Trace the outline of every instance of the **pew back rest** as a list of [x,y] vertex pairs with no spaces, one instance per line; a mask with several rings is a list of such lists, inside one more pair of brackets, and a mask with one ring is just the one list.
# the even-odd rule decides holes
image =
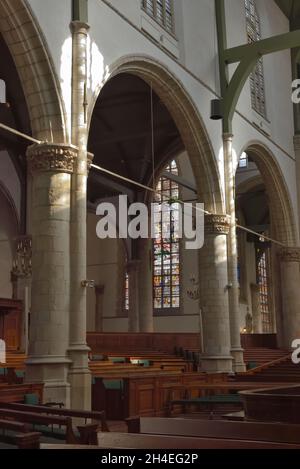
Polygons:
[[99,425],[102,431],[106,432],[109,431],[108,424],[107,426],[105,411],[89,411],[68,409],[62,408],[58,408],[45,406],[31,405],[15,403],[0,403],[0,409],[2,408],[14,410],[23,412],[24,411],[32,412],[40,414],[53,415],[74,418],[96,421]]
[[0,408],[0,418],[5,419],[12,420],[17,422],[28,423],[35,425],[54,426],[52,425],[65,426],[66,428],[66,439],[67,443],[77,443],[78,441],[74,433],[72,426],[72,421],[71,417],[67,417],[55,415],[45,415],[32,412],[15,410],[4,408]]
[[137,418],[127,419],[128,427],[128,431],[139,432],[143,434],[166,435],[171,435],[191,437],[216,438],[221,438],[241,440],[266,441],[272,442],[296,444],[300,442],[300,425],[292,424],[281,424],[254,422],[237,422],[216,420],[212,421],[174,418],[170,419],[166,418]]
[[280,449],[300,449],[300,444],[275,443],[271,442],[243,440],[206,438],[202,438],[175,436],[157,435],[119,433],[111,432],[98,434],[98,445],[99,449],[148,449],[208,449]]

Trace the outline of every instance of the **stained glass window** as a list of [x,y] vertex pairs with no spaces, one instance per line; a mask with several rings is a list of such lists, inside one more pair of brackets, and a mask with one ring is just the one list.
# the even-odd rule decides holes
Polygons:
[[[255,68],[250,76],[250,82],[251,96],[252,108],[257,112],[264,117],[266,117],[266,111],[265,88],[264,76],[263,59],[259,59]],[[261,39],[261,33],[260,20],[255,3],[255,0],[245,0],[246,16],[246,25],[247,31],[248,43],[252,43],[257,41]]]
[[240,169],[243,169],[248,167],[248,157],[247,153],[243,152],[239,160],[239,165],[238,165]]
[[128,311],[129,309],[129,277],[127,272],[126,271],[125,278],[125,310]]
[[173,0],[142,0],[142,6],[145,11],[150,15],[169,32],[174,32],[174,25],[173,4]]
[[[177,183],[165,177],[161,177],[158,183],[155,198],[155,212],[154,216],[155,228],[154,253],[154,309],[179,308],[180,306],[180,229],[179,225],[180,221],[180,204],[175,202],[179,196],[179,187]],[[167,166],[166,171],[178,176],[178,168],[175,160]]]
[[271,314],[269,302],[269,250],[261,248],[257,248],[257,282],[259,286],[260,294],[260,302],[262,322],[262,331],[265,333],[270,333],[272,326]]

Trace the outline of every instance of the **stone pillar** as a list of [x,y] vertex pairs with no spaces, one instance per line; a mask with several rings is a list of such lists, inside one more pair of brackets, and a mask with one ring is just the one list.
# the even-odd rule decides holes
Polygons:
[[[296,162],[296,171],[297,189],[298,211],[298,221],[300,225],[300,171],[300,133],[299,133],[294,136],[294,147]],[[294,106],[294,108],[296,113],[298,126],[300,126],[300,104]],[[298,132],[300,132],[300,128],[299,127]]]
[[205,217],[205,240],[203,248],[199,252],[199,280],[200,305],[202,313],[203,335],[203,343],[204,351],[201,357],[201,370],[209,372],[232,372],[232,357],[230,353],[230,332],[228,302],[228,291],[227,287],[228,283],[227,262],[227,243],[226,239],[229,231],[229,226],[226,215],[210,215]]
[[28,166],[33,177],[32,218],[32,292],[29,355],[26,364],[26,382],[32,383],[37,382],[44,382],[44,401],[63,401],[68,408],[70,404],[70,386],[67,379],[70,360],[67,356],[69,329],[70,271],[70,200],[71,178],[77,156],[77,149],[71,146],[55,144],[42,144],[29,147],[27,152]]
[[95,286],[95,295],[96,299],[95,310],[95,331],[98,332],[103,332],[103,303],[104,291],[105,287],[102,285],[99,285]]
[[152,239],[138,239],[140,265],[139,268],[139,322],[140,332],[144,332],[149,333],[154,331],[153,310],[153,280],[152,257]]
[[260,294],[260,289],[259,285],[255,284],[251,284],[250,286],[251,292],[252,314],[253,324],[253,333],[256,334],[261,334],[262,332],[262,317],[261,313]]
[[235,173],[233,165],[232,142],[233,138],[233,134],[223,134],[224,165],[225,183],[226,205],[226,210],[227,214],[230,218],[230,226],[227,244],[228,280],[230,285],[229,294],[230,333],[231,339],[231,354],[234,360],[233,365],[234,371],[239,372],[245,371],[245,366],[243,358],[243,350],[241,346],[240,329],[241,322],[240,319],[239,294],[239,289],[237,267],[237,245],[236,224],[235,201]]
[[128,327],[128,332],[139,332],[139,270],[140,260],[133,260],[127,263],[127,267],[128,277],[129,299]]
[[91,376],[88,363],[88,356],[89,348],[86,341],[87,322],[86,313],[86,288],[82,282],[86,279],[87,272],[86,263],[86,231],[87,209],[87,174],[88,170],[86,100],[87,78],[87,43],[89,26],[85,23],[78,21],[73,21],[71,25],[73,33],[73,42],[72,99],[72,141],[78,148],[78,156],[72,177],[71,202],[71,247],[70,254],[71,276],[70,315],[69,356],[72,361],[69,373],[69,379],[71,386],[71,406],[75,409],[91,409]]
[[279,253],[280,263],[281,285],[282,309],[282,320],[283,330],[281,336],[283,341],[278,345],[287,349],[291,349],[292,341],[300,338],[300,248],[283,248]]

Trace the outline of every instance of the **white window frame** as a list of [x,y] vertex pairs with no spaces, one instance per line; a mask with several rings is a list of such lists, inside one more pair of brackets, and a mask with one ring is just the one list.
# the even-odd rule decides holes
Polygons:
[[[260,58],[257,63],[255,68],[250,76],[250,82],[251,102],[253,110],[265,119],[267,119],[266,98],[264,72],[263,59]],[[260,18],[257,9],[255,0],[244,0],[246,13],[246,28],[248,43],[250,44],[261,39],[261,29]]]
[[[174,4],[173,0],[141,0],[142,8],[145,12],[170,34],[174,36],[175,34],[174,10]],[[167,6],[168,1],[170,5],[170,13],[168,13]],[[161,5],[161,17],[159,11],[159,5]],[[171,17],[168,22],[168,16]]]

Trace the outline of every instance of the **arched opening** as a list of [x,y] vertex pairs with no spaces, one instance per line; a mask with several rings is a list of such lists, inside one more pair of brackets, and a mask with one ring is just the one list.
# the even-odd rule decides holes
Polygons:
[[[129,61],[117,65],[95,102],[90,120],[90,128],[88,150],[94,154],[94,163],[110,171],[149,187],[155,187],[169,162],[176,160],[179,166],[179,175],[174,175],[181,179],[180,169],[182,165],[189,168],[189,183],[194,190],[185,189],[189,198],[206,203],[206,209],[216,213],[223,213],[223,205],[216,162],[200,118],[192,103],[179,83],[157,64],[141,60],[133,62]],[[109,177],[92,168],[89,175],[88,190],[89,218],[94,216],[97,204],[101,201],[115,200],[120,194],[127,194],[128,202],[151,201],[152,197],[145,190],[116,178]],[[180,318],[168,322],[165,318],[183,315],[187,302],[185,298],[182,302],[179,286],[174,273],[174,303],[171,308],[154,308],[155,322],[160,330],[168,331],[170,326],[180,331]],[[98,249],[106,253],[113,251],[111,258],[115,258],[115,276],[104,275],[108,287],[104,287],[106,294],[113,296],[111,288],[116,284],[120,269],[117,265],[118,240],[98,240]],[[128,261],[141,260],[141,251],[146,248],[146,259],[153,249],[152,240],[150,246],[141,248],[138,242],[131,240],[128,244]],[[119,319],[115,323],[119,331],[128,331],[126,311],[121,301],[122,313],[115,294],[114,312],[108,312]],[[186,263],[193,264],[186,267],[185,271],[194,273],[198,267],[197,255],[191,256],[185,255]],[[191,332],[198,328],[199,316],[198,307],[193,305],[196,312],[187,329]],[[121,285],[125,295],[125,270],[123,270]],[[97,266],[103,271],[108,271],[109,262]],[[153,289],[153,268],[151,268],[151,276],[147,279]],[[151,310],[153,315],[153,291],[151,291]],[[170,274],[163,277],[169,282]],[[95,224],[93,225],[93,237],[95,237]],[[173,287],[166,284],[165,290]],[[190,280],[184,278],[185,284]],[[129,310],[132,305],[129,299]]]
[[[44,140],[64,141],[67,137],[61,104],[58,91],[59,87],[47,52],[41,32],[34,19],[27,2],[20,0],[12,2],[3,0],[0,6],[0,78],[4,84],[5,93],[2,93],[0,108],[0,122],[20,132]],[[2,246],[8,246],[1,255],[3,262],[1,266],[0,298],[7,304],[12,304],[7,322],[16,331],[10,330],[9,335],[12,339],[9,346],[19,350],[27,350],[28,328],[28,321],[30,306],[31,276],[31,240],[28,235],[31,231],[31,212],[30,208],[31,196],[31,179],[27,174],[26,151],[29,143],[13,133],[0,129],[0,176],[1,198],[1,218],[0,225]],[[2,302],[0,308],[0,316],[7,315],[2,309]],[[10,319],[10,315],[16,313],[16,303],[18,314]]]
[[[18,75],[26,100],[32,133],[36,138],[49,141],[64,142],[68,141],[68,133],[65,118],[65,113],[59,91],[59,84],[52,65],[43,36],[34,19],[27,1],[19,0],[12,1],[2,0],[0,7],[0,32],[9,50],[18,71]],[[30,128],[26,127],[27,133],[31,133]],[[5,61],[1,61],[2,66]]]
[[257,233],[273,239],[279,243],[274,243],[256,235],[238,229],[238,243],[239,265],[238,270],[240,289],[241,332],[250,333],[277,333],[279,338],[283,327],[280,271],[279,266],[278,253],[282,246],[296,246],[296,234],[293,214],[287,188],[279,167],[273,155],[262,145],[258,143],[249,144],[240,157],[236,175],[236,209],[240,224]]

